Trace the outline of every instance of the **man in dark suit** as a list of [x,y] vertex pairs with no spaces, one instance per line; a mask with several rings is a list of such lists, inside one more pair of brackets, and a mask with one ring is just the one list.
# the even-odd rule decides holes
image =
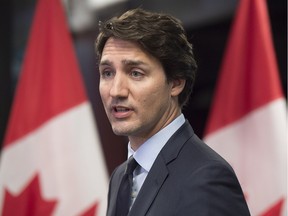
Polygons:
[[191,215],[200,216],[233,216],[237,215],[244,216],[250,215],[240,185],[234,172],[228,163],[198,138],[194,133],[190,125],[181,112],[191,93],[197,68],[191,45],[187,40],[184,30],[179,20],[167,14],[154,13],[138,9],[128,11],[119,17],[112,18],[105,23],[101,23],[99,36],[96,41],[96,51],[99,57],[99,68],[100,78],[99,89],[105,110],[115,134],[129,136],[128,149],[129,167],[128,160],[115,169],[111,177],[109,189],[107,216],[114,216],[128,215],[133,216],[142,216],[146,215],[155,216],[187,216]]

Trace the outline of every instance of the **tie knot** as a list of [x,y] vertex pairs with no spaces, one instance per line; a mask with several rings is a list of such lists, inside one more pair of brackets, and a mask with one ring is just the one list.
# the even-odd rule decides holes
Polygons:
[[128,175],[132,174],[135,169],[138,165],[137,161],[135,160],[133,156],[131,156],[128,160],[125,172],[125,174],[129,174]]

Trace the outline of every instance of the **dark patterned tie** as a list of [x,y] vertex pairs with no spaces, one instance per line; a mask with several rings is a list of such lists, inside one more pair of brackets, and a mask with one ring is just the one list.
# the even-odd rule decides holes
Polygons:
[[131,202],[131,196],[133,180],[133,172],[135,168],[136,168],[138,164],[132,156],[128,159],[128,160],[124,175],[121,182],[118,193],[117,198],[116,211],[116,215],[119,216],[127,216],[127,214],[128,214]]

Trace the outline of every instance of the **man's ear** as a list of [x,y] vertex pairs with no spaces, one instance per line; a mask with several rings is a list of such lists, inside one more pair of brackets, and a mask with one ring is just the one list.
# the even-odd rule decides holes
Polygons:
[[172,87],[171,92],[171,96],[177,96],[181,93],[184,88],[186,81],[187,80],[181,79],[175,79],[171,81]]

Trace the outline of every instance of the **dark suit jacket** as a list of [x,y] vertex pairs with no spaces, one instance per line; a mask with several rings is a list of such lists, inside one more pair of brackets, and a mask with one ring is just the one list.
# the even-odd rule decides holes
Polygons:
[[[250,214],[240,186],[236,176],[229,164],[195,135],[190,124],[186,121],[184,125],[179,128],[162,149],[156,159],[148,174],[129,214],[129,216],[202,216],[246,216]],[[108,198],[108,205],[107,216],[117,216],[115,212],[116,206],[116,199],[119,186],[127,162],[123,162],[114,172],[111,177]]]

